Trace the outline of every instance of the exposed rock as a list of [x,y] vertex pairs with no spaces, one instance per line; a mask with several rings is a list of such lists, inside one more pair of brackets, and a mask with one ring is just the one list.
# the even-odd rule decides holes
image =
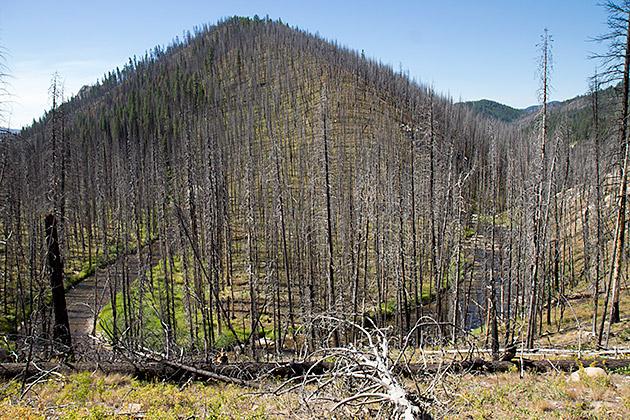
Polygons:
[[580,382],[581,377],[592,377],[590,378],[599,377],[606,377],[607,375],[606,371],[599,367],[588,367],[572,373],[569,378],[567,382]]

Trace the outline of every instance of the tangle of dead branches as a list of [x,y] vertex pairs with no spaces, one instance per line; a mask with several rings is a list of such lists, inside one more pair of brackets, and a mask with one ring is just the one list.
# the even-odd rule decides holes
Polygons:
[[[330,347],[319,349],[310,355],[317,360],[310,369],[300,378],[287,381],[277,389],[276,393],[293,392],[300,389],[303,393],[302,400],[309,410],[323,402],[333,411],[344,409],[354,418],[366,415],[375,418],[394,418],[403,420],[422,419],[431,419],[429,412],[435,401],[431,395],[436,386],[430,382],[426,392],[420,392],[421,387],[415,379],[410,379],[416,385],[416,392],[409,391],[401,375],[405,361],[405,351],[416,329],[427,323],[426,319],[419,320],[416,325],[400,343],[391,328],[377,328],[373,325],[369,328],[344,320],[328,316],[319,316],[313,321],[317,323],[327,323],[329,331],[344,327],[353,328],[360,333],[361,338],[344,347]],[[313,374],[319,365],[326,363],[328,368],[325,374]],[[439,374],[434,377],[439,378]]]

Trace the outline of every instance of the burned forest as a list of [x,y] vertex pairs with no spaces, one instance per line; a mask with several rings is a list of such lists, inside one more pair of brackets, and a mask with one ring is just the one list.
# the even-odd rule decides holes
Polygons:
[[[457,102],[406,74],[340,45],[278,21],[235,17],[194,29],[165,47],[156,47],[67,98],[57,76],[50,85],[51,109],[40,119],[18,133],[4,132],[0,145],[0,324],[4,362],[22,363],[24,379],[35,362],[89,364],[98,361],[161,360],[169,369],[249,387],[258,372],[284,377],[334,372],[357,381],[367,370],[390,388],[336,400],[344,406],[357,401],[389,401],[402,418],[421,418],[422,396],[396,397],[393,373],[413,375],[423,370],[413,355],[463,351],[457,369],[507,370],[519,353],[518,368],[547,369],[537,360],[523,362],[523,353],[567,348],[548,340],[548,334],[573,329],[580,333],[580,352],[628,349],[628,340],[613,327],[627,316],[627,255],[628,51],[607,57],[608,71],[594,78],[588,94],[550,105],[552,38],[545,29],[536,53],[540,58],[540,105],[535,111],[515,113],[508,121],[480,111],[480,106]],[[603,41],[618,41],[630,33],[620,25]],[[238,360],[247,364],[245,377],[225,366]],[[292,360],[288,371],[264,363]],[[583,314],[573,308],[579,300],[590,304]],[[441,369],[425,361],[425,370],[433,375]]]

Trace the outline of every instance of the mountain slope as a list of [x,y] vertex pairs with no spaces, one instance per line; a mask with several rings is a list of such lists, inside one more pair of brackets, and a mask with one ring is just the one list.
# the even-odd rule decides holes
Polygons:
[[[246,341],[255,355],[270,337],[276,347],[311,349],[354,341],[355,329],[330,320],[391,326],[400,339],[413,330],[415,343],[437,344],[460,337],[491,318],[489,290],[496,290],[497,307],[509,312],[495,315],[512,336],[527,310],[533,245],[531,191],[539,191],[538,214],[552,216],[556,225],[575,226],[572,212],[559,212],[592,177],[592,167],[577,167],[589,157],[591,142],[573,142],[558,128],[543,155],[533,119],[508,124],[483,118],[380,64],[317,37],[269,20],[232,18],[213,26],[204,26],[178,43],[135,59],[55,109],[0,150],[8,166],[0,185],[0,255],[7,275],[0,312],[5,330],[23,328],[45,337],[50,308],[31,291],[49,292],[41,267],[44,244],[40,216],[50,211],[59,217],[67,278],[76,280],[96,272],[95,280],[109,280],[111,305],[101,319],[103,331],[115,341],[158,348],[175,348],[193,352]],[[547,231],[537,246],[548,255],[566,255],[565,266],[585,260],[570,244],[584,241],[577,229]],[[579,268],[545,286],[539,302],[578,282]],[[131,253],[137,261],[153,261],[157,249],[159,263],[137,279],[129,278]]]
[[[593,98],[589,95],[580,95],[563,101],[553,101],[548,104],[547,124],[549,132],[558,133],[572,145],[581,144],[588,144],[593,138]],[[540,105],[534,105],[522,110],[513,108],[491,100],[485,100],[464,102],[460,104],[466,106],[478,115],[493,120],[511,124],[517,127],[521,127],[525,132],[535,136],[537,132],[537,123],[540,119]],[[614,124],[617,118],[618,106],[616,87],[612,86],[598,92],[598,116],[600,123],[600,127],[608,127]],[[609,133],[605,133],[607,138]]]
[[[12,174],[13,195],[31,215],[53,210],[65,223],[67,270],[78,271],[105,255],[121,255],[157,239],[164,263],[152,283],[149,306],[132,282],[124,287],[115,322],[129,336],[162,343],[165,334],[148,335],[143,326],[157,313],[169,339],[180,339],[187,347],[209,345],[251,332],[273,331],[275,340],[297,339],[297,327],[311,322],[315,314],[372,313],[380,324],[387,317],[374,309],[394,303],[406,313],[396,321],[405,330],[419,315],[414,303],[424,294],[436,296],[439,311],[445,311],[445,297],[436,279],[449,269],[445,259],[453,252],[455,225],[440,229],[455,209],[450,184],[459,172],[470,170],[474,155],[484,155],[486,125],[423,87],[375,62],[277,22],[233,18],[214,26],[205,26],[179,44],[155,51],[110,73],[100,84],[84,88],[77,97],[48,113],[41,122],[23,132],[32,148],[31,159],[16,157],[16,164],[27,169]],[[30,220],[12,240],[24,244],[39,240],[36,218]],[[435,277],[426,278],[414,260],[433,260]],[[7,212],[6,229],[20,221],[18,213]],[[31,264],[17,256],[19,265]],[[238,328],[231,322],[240,319]]]

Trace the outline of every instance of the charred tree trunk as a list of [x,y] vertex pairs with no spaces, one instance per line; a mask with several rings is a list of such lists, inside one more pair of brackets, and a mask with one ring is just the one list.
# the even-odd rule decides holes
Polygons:
[[59,352],[68,356],[72,355],[71,339],[63,279],[63,262],[61,256],[57,228],[57,221],[55,216],[51,214],[47,214],[45,218],[45,226],[47,250],[47,264],[50,271],[50,281],[52,293],[52,300],[54,315],[53,338],[53,345],[58,347]]
[[594,198],[596,237],[595,264],[595,272],[593,278],[593,314],[592,331],[593,335],[597,334],[598,305],[600,284],[599,283],[601,272],[600,268],[603,256],[602,242],[601,202],[601,188],[600,181],[599,152],[600,148],[599,141],[599,103],[598,99],[599,86],[597,78],[597,73],[593,80],[592,102],[593,122],[593,131],[594,135],[593,142],[594,170]]
[[[332,231],[331,195],[330,188],[329,154],[326,124],[326,116],[324,110],[323,121],[323,147],[325,171],[325,181],[327,228],[328,262],[328,279],[329,309],[336,317],[337,313],[337,307],[334,274],[334,253]],[[333,332],[333,342],[335,347],[338,347],[340,342],[338,332],[335,328]]]
[[546,28],[540,45],[541,51],[541,61],[540,65],[541,77],[542,109],[541,113],[542,117],[541,128],[540,164],[538,170],[536,202],[534,209],[533,238],[533,258],[531,280],[530,301],[528,315],[528,323],[526,345],[527,349],[533,347],[536,334],[536,321],[538,316],[539,284],[539,276],[544,272],[543,263],[543,259],[545,235],[546,213],[548,210],[543,203],[544,187],[547,172],[545,167],[546,161],[547,113],[547,106],[549,86],[549,73],[551,65],[551,47],[550,43],[551,39]]

